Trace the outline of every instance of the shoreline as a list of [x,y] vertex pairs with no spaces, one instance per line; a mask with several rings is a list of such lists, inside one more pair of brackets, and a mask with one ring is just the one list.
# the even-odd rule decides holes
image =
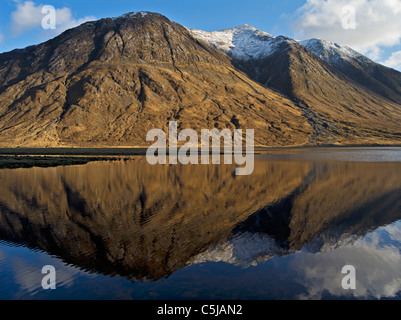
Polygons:
[[[38,156],[38,155],[59,156],[132,156],[145,155],[148,149],[143,147],[134,147],[130,148],[126,147],[123,148],[119,147],[91,148],[72,148],[68,147],[46,148],[0,148],[0,156],[11,155]],[[356,144],[354,145],[311,145],[289,146],[275,147],[259,146],[255,146],[255,153],[263,151],[297,150],[298,149],[302,150],[309,149],[326,149],[370,148],[384,148],[401,147],[401,144]]]
[[[91,162],[128,160],[133,156],[146,156],[147,148],[0,148],[0,169],[8,169],[25,168],[42,167],[40,168],[77,165],[83,165]],[[341,150],[354,149],[401,148],[401,145],[331,145],[309,146],[302,146],[274,147],[255,147],[254,155],[278,155],[283,156],[283,153],[288,152],[292,154],[297,151],[336,149]],[[224,155],[223,148],[219,154]],[[202,155],[199,151],[198,155]]]

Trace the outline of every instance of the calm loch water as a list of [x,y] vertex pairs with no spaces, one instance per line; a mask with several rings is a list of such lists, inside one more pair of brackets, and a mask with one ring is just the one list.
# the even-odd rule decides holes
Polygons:
[[[257,157],[253,174],[249,176],[235,176],[235,165],[203,166],[149,166],[143,156],[127,161],[89,163],[85,165],[64,167],[0,170],[0,299],[337,299],[401,299],[401,148],[345,148],[341,149],[279,150]],[[341,270],[347,264],[356,268],[356,290],[343,290]],[[56,271],[56,290],[44,290],[41,285],[44,276],[41,271],[44,265],[53,265]]]

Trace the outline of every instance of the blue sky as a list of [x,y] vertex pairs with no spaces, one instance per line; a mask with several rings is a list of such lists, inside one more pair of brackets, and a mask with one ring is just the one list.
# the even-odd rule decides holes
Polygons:
[[[315,37],[347,45],[365,54],[376,61],[384,63],[401,71],[401,0],[285,0],[281,1],[255,0],[205,0],[199,1],[185,0],[116,0],[110,1],[94,0],[2,0],[0,6],[0,53],[42,42],[55,36],[67,28],[75,26],[85,21],[115,16],[134,11],[151,11],[166,15],[169,19],[188,27],[210,31],[234,27],[245,23],[275,35],[283,34],[299,40]],[[57,10],[58,23],[57,30],[42,30],[41,25],[42,14],[40,9],[44,5],[53,5]],[[341,25],[344,14],[341,9],[348,5],[353,5],[356,10],[356,30],[345,30]]]

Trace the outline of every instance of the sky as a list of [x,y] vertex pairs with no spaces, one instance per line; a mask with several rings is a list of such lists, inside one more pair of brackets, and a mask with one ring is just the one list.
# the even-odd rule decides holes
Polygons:
[[[348,46],[364,54],[375,61],[401,71],[401,0],[284,0],[280,1],[260,0],[205,0],[199,1],[189,0],[78,0],[0,0],[0,52],[5,52],[43,42],[54,37],[67,29],[74,27],[84,22],[109,17],[116,17],[128,12],[147,11],[160,13],[172,20],[189,28],[210,31],[226,29],[240,25],[247,24],[276,36],[283,35],[299,40],[318,38]],[[51,4],[56,10],[56,29],[43,29],[42,21],[46,14],[42,13],[42,7]]]

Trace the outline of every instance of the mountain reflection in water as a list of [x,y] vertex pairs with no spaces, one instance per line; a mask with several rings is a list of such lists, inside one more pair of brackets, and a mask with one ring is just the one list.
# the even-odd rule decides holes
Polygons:
[[[333,287],[333,283],[341,282],[341,267],[348,263],[364,269],[360,271],[359,289],[352,294],[358,297],[371,295],[375,297],[395,296],[401,288],[401,272],[397,271],[400,261],[401,228],[397,223],[401,218],[401,163],[393,162],[386,163],[311,161],[272,161],[260,158],[256,161],[254,174],[247,176],[235,176],[235,165],[205,166],[149,166],[144,158],[138,157],[129,161],[92,163],[81,166],[0,170],[0,237],[4,242],[3,246],[18,246],[34,252],[44,252],[83,273],[115,276],[151,286],[159,281],[167,281],[176,273],[196,267],[221,262],[229,265],[240,273],[259,268],[276,259],[292,257],[288,264],[304,289],[294,293],[297,298],[309,297],[340,296],[347,294],[340,287]],[[383,275],[378,281],[383,290],[369,287],[378,262],[393,270]],[[236,286],[251,286],[256,293],[260,289],[261,295],[254,298],[265,298],[267,288],[262,289],[239,277]],[[0,277],[6,277],[2,271],[2,246],[0,246]],[[187,283],[188,291],[199,280]],[[205,292],[196,297],[205,298],[212,297]],[[294,279],[283,279],[283,285]],[[339,259],[336,252],[347,258]],[[238,294],[233,298],[243,298]]]

